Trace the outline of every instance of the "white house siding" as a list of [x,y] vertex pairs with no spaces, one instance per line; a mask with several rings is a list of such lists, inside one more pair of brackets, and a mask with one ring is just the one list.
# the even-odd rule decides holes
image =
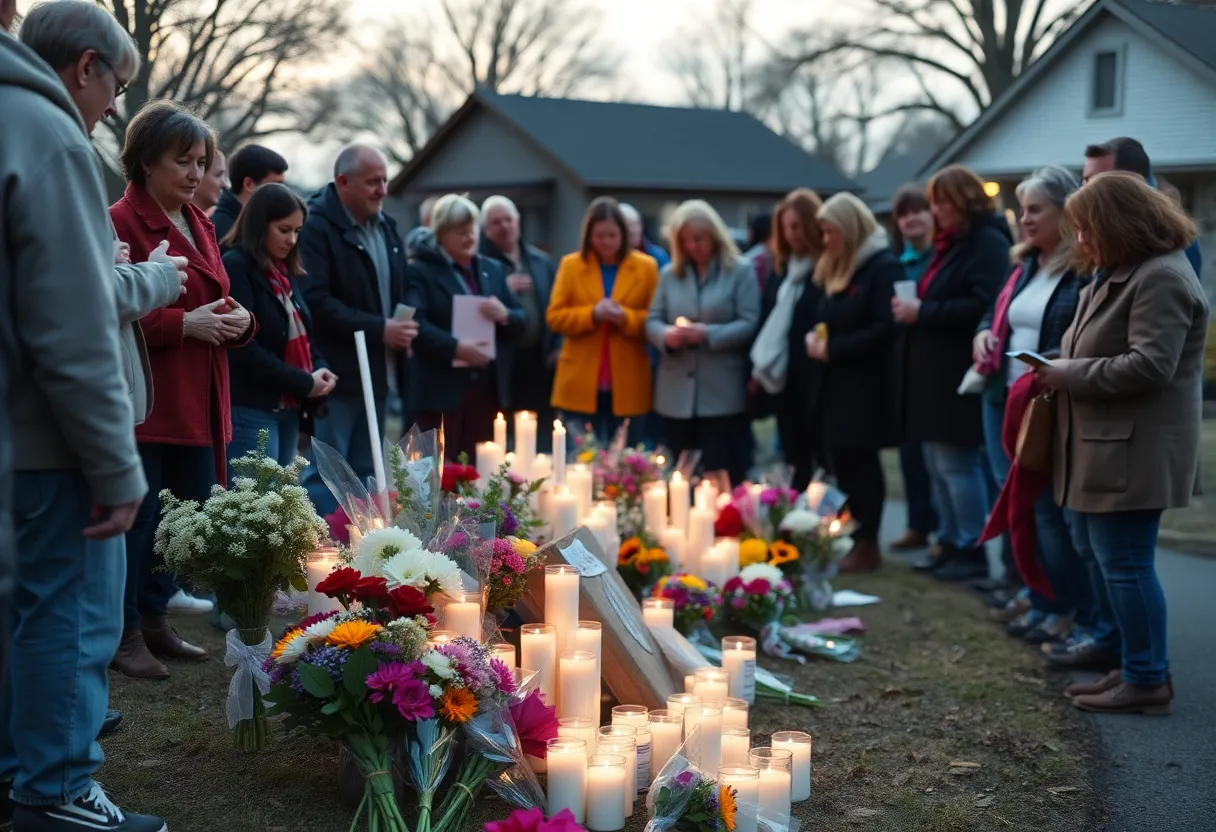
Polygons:
[[[1053,66],[956,159],[984,175],[1021,174],[1046,163],[1080,167],[1086,145],[1125,135],[1141,140],[1157,168],[1192,166],[1216,167],[1216,86],[1117,18],[1107,14]],[[1123,48],[1125,59],[1122,111],[1118,116],[1089,115],[1092,58],[1096,52]]]

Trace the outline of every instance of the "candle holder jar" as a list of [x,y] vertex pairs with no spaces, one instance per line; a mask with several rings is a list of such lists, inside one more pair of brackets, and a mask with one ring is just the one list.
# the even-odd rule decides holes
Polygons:
[[750,729],[737,727],[722,727],[722,764],[729,766],[747,765],[749,761],[750,743]]
[[597,730],[597,720],[586,717],[566,717],[558,719],[558,737],[581,740],[586,744],[587,757],[595,752],[598,737]]
[[458,633],[452,631],[441,629],[430,630],[427,639],[427,645],[432,648],[442,645],[449,644],[459,637]]
[[636,728],[645,726],[649,724],[649,709],[640,705],[617,705],[612,708],[612,724],[630,726]]
[[484,591],[466,591],[456,593],[449,597],[440,611],[441,628],[458,636],[470,638],[479,643],[483,641],[484,634],[485,596]]
[[802,731],[782,731],[773,733],[771,740],[771,748],[788,751],[792,754],[791,783],[791,800],[796,803],[810,799],[812,791],[812,738],[810,734]]
[[558,713],[560,717],[578,716],[592,718],[598,718],[600,710],[600,682],[595,654],[580,650],[571,650],[560,653],[558,680]]
[[725,670],[715,667],[701,667],[694,672],[694,693],[701,695],[704,702],[721,702],[729,697],[729,688],[730,674]]
[[642,602],[642,610],[644,623],[649,627],[674,628],[674,601],[666,598],[645,598]]
[[493,642],[488,647],[492,657],[497,658],[501,661],[509,668],[514,668],[517,666],[516,657],[516,649],[513,644],[506,642]]
[[760,771],[756,767],[745,765],[725,765],[719,769],[717,778],[721,786],[731,788],[735,793],[736,810],[735,825],[735,832],[758,832],[758,812]]
[[694,693],[671,694],[667,699],[668,713],[678,714],[682,719],[686,709],[690,706],[702,705],[702,697]]
[[519,662],[521,666],[535,671],[537,675],[537,686],[548,702],[556,702],[557,690],[557,628],[552,624],[525,624],[520,627],[520,641]]
[[570,810],[577,823],[584,823],[587,795],[587,772],[588,762],[587,743],[582,739],[559,737],[547,741],[547,812],[554,815],[564,809]]
[[623,733],[602,734],[604,730],[622,729],[633,732],[628,726],[603,726],[597,738],[597,753],[619,755],[625,759],[626,787],[622,805],[626,817],[632,817],[637,793],[637,749],[636,732],[627,736]]
[[729,695],[734,698],[739,698],[751,703],[755,701],[755,677],[757,650],[757,639],[747,636],[726,636],[721,641],[722,667],[729,675]]
[[618,832],[624,828],[626,815],[625,806],[626,795],[623,800],[620,795],[626,792],[628,784],[625,755],[613,753],[597,753],[588,758],[587,779],[587,806],[585,827],[591,832]]
[[747,728],[749,720],[750,706],[746,700],[737,698],[727,698],[720,703],[723,708],[723,721],[724,727]]
[[665,710],[654,710],[648,715],[651,738],[651,779],[656,778],[677,750],[682,740],[683,724],[683,714]]
[[756,747],[749,754],[749,764],[759,769],[759,804],[760,814],[768,820],[782,824],[788,824],[792,813],[791,801],[792,753],[787,750],[768,747]]

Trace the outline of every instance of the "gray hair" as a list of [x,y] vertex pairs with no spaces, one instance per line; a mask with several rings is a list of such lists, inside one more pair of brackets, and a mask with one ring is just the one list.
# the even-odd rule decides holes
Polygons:
[[58,72],[76,62],[85,51],[95,50],[102,61],[115,73],[122,71],[128,80],[138,73],[141,61],[138,48],[134,40],[113,15],[97,4],[86,0],[57,0],[39,4],[25,16],[20,29],[20,40]]
[[640,224],[642,220],[640,213],[635,207],[627,203],[619,203],[619,207],[627,223],[636,223]]
[[433,195],[425,198],[421,203],[419,207],[419,217],[422,225],[429,226],[430,218],[439,196]]
[[340,150],[334,164],[334,178],[356,171],[366,155],[374,155],[378,161],[384,161],[387,165],[387,157],[378,149],[368,144],[350,144]]
[[[1066,168],[1052,165],[1043,167],[1036,170],[1016,187],[1016,195],[1020,202],[1031,196],[1039,196],[1045,199],[1058,209],[1063,209],[1068,197],[1081,188],[1082,182],[1076,175]],[[1049,262],[1042,264],[1053,271],[1064,268],[1070,258],[1074,242],[1069,235],[1064,234]],[[1032,253],[1032,247],[1022,243],[1013,247],[1012,256],[1016,263]]]
[[476,205],[465,196],[456,194],[448,194],[439,198],[434,206],[431,217],[431,227],[437,237],[446,229],[465,225],[471,223],[475,226],[479,226],[480,214]]
[[506,210],[514,219],[519,219],[520,214],[515,204],[508,197],[501,195],[492,195],[483,201],[481,208],[481,216],[488,216],[492,210],[500,208]]

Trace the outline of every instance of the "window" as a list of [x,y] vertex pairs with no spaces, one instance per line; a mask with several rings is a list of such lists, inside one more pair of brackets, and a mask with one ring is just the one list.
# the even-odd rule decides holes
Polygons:
[[1117,115],[1121,109],[1122,75],[1123,63],[1121,50],[1106,50],[1094,54],[1093,58],[1090,112],[1096,115]]

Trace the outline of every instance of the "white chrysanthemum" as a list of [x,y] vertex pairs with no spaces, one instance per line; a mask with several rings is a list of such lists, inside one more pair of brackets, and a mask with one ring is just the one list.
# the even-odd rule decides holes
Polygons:
[[423,655],[421,660],[424,666],[441,679],[450,679],[454,678],[456,674],[451,665],[451,660],[446,656],[434,650],[429,650]]
[[460,569],[453,560],[442,554],[427,552],[427,559],[426,572],[429,584],[436,587],[436,592],[447,594],[450,597],[457,597],[463,590],[463,584]]
[[758,563],[746,566],[741,569],[739,575],[740,579],[745,583],[749,583],[756,579],[763,579],[774,585],[783,580],[784,576],[780,568],[766,563]]
[[817,513],[804,509],[795,509],[786,514],[780,525],[780,529],[796,534],[809,533],[818,528],[822,522],[821,518]]
[[337,616],[333,616],[311,624],[304,632],[305,639],[311,642],[315,642],[327,638],[338,624]]
[[357,547],[353,565],[362,574],[368,576],[380,576],[383,572],[384,562],[399,553],[421,551],[422,543],[417,537],[407,530],[394,527],[372,530],[364,536]]
[[306,633],[302,633],[296,637],[286,645],[279,659],[280,664],[294,664],[303,654],[310,645],[311,642]]
[[386,579],[389,589],[393,589],[403,586],[408,586],[425,591],[427,584],[427,568],[428,562],[426,550],[416,550],[396,554],[381,564],[380,573]]

